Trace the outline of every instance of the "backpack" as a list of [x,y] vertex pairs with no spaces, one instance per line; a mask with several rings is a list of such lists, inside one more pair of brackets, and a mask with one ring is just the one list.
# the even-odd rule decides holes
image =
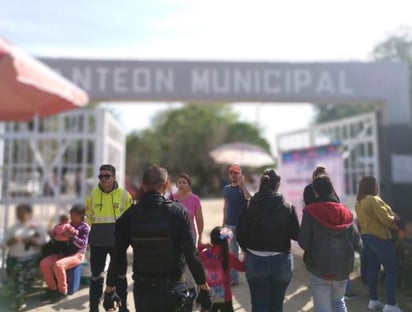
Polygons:
[[222,263],[219,256],[213,254],[208,250],[204,251],[204,253],[207,257],[203,262],[206,278],[208,284],[211,290],[211,298],[213,303],[225,303],[225,273],[223,269]]

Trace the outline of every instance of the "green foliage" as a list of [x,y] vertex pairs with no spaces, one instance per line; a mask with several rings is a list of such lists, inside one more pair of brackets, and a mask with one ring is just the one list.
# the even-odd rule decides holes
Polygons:
[[376,60],[403,61],[408,65],[409,69],[410,87],[409,85],[410,95],[411,100],[412,98],[412,28],[408,27],[401,27],[398,29],[385,40],[377,45],[372,52],[373,56]]
[[216,165],[210,157],[209,152],[218,145],[229,142],[242,141],[258,144],[269,151],[270,145],[261,135],[260,130],[253,125],[238,121],[238,117],[229,106],[221,104],[189,104],[180,108],[167,110],[159,114],[154,120],[150,129],[128,135],[127,142],[127,153],[126,162],[127,172],[139,174],[146,165],[152,163],[157,163],[166,167],[171,175],[175,176],[182,172],[187,172],[195,178],[195,185],[207,186],[210,190],[197,190],[207,192],[218,187],[218,178],[221,166]]
[[159,163],[158,155],[160,154],[160,145],[156,142],[158,141],[154,132],[149,130],[145,130],[141,132],[134,132],[128,135],[126,141],[126,172],[133,174],[140,172],[142,168],[143,168],[151,163]]
[[255,144],[260,146],[270,153],[270,146],[266,139],[261,137],[261,130],[254,125],[250,123],[237,121],[236,123],[230,124],[227,133],[226,142],[247,142]]
[[[411,78],[412,78],[412,32],[410,27],[401,27],[383,41],[377,44],[373,50],[372,55],[373,59],[378,60],[389,60],[404,61],[409,65]],[[352,105],[337,105],[335,104],[319,106],[317,107],[316,122],[317,123],[340,119],[372,111],[377,107],[369,103],[357,103]],[[412,94],[412,84],[411,86],[411,96]]]
[[316,123],[321,123],[330,121],[337,120],[356,115],[373,111],[374,109],[374,105],[369,103],[360,103],[356,105],[349,104],[351,105],[339,105],[333,104],[318,106],[316,108],[317,112],[315,117]]
[[406,62],[410,67],[412,64],[412,29],[409,27],[400,27],[384,41],[376,45],[372,53],[374,59],[379,60],[400,60]]

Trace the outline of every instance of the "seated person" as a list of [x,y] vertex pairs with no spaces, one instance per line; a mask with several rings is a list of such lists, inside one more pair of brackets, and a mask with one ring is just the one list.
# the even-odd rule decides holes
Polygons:
[[85,216],[85,207],[82,205],[74,205],[70,211],[70,225],[77,231],[67,231],[63,233],[68,239],[68,247],[65,252],[65,254],[52,254],[42,259],[40,263],[40,268],[44,280],[48,286],[48,290],[45,295],[45,300],[58,300],[67,295],[68,287],[67,282],[66,271],[79,265],[84,260],[90,228],[84,220]]
[[45,256],[52,254],[66,254],[70,244],[69,245],[70,235],[65,235],[68,233],[75,236],[78,235],[78,230],[70,224],[70,216],[67,214],[62,214],[59,219],[59,224],[55,225],[52,231],[50,232],[51,240],[46,247]]
[[32,219],[33,212],[31,206],[27,204],[21,204],[16,207],[16,213],[17,223],[6,230],[5,243],[8,249],[7,258],[7,274],[12,286],[11,292],[15,297],[16,309],[21,312],[26,306],[26,296],[28,291],[32,286],[33,280],[36,275],[38,266],[41,256],[41,249],[47,240],[47,232],[45,228],[35,223]]

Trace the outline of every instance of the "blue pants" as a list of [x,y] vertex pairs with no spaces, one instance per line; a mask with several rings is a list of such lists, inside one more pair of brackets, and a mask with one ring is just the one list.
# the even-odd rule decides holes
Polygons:
[[337,281],[325,280],[310,273],[309,274],[310,286],[313,297],[314,307],[314,312],[347,312],[346,305],[344,299],[345,288],[346,286],[347,280]]
[[[233,233],[233,237],[229,242],[229,251],[237,257],[239,257],[239,247],[236,236],[236,226],[232,225],[225,225],[225,227],[229,228]],[[237,271],[232,269],[230,273],[231,282],[239,283],[239,275]]]
[[246,265],[246,276],[249,286],[251,296],[252,312],[282,312],[285,293],[292,277],[293,267],[293,256],[287,252],[272,256],[258,256],[248,252],[246,256],[245,267]]
[[367,269],[367,281],[370,300],[378,300],[377,287],[377,283],[380,266],[383,265],[385,273],[385,278],[384,282],[387,296],[387,304],[392,305],[397,305],[396,296],[397,280],[398,266],[395,245],[391,239],[380,239],[374,235],[364,234],[362,236],[364,247],[365,256],[368,262]]

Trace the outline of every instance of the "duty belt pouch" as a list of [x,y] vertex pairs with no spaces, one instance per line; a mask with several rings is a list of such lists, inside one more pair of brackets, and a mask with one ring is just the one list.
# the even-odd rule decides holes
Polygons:
[[176,311],[181,312],[184,308],[186,303],[190,298],[190,293],[187,288],[185,284],[178,284],[170,288],[168,287],[163,288],[162,293],[163,291],[168,301],[172,303],[176,307]]

